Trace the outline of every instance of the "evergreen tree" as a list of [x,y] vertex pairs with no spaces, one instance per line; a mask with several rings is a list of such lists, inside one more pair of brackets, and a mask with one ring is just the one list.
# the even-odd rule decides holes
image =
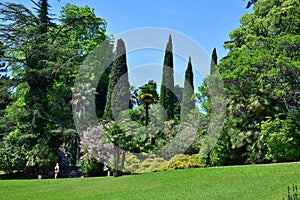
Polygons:
[[[128,110],[130,107],[130,96],[131,98],[130,90],[130,86],[128,80],[128,72],[126,56],[126,49],[124,41],[122,39],[118,39],[117,44],[115,55],[113,62],[112,70],[107,93],[106,104],[104,112],[104,118],[111,119],[121,122],[121,115],[122,111]],[[115,169],[114,176],[120,176],[119,170],[119,166],[121,151],[116,147],[118,146],[125,149],[126,143],[124,140],[124,132],[116,125],[115,131],[110,132],[111,136],[115,139],[111,139],[114,141],[115,147],[114,160],[115,158]],[[122,167],[125,161],[126,151],[122,149]]]
[[181,108],[181,121],[185,121],[188,119],[188,115],[191,110],[195,108],[195,100],[193,99],[194,93],[193,73],[192,68],[191,57],[189,57],[189,60],[187,68],[185,74],[184,88],[183,95],[182,103]]
[[201,106],[204,110],[206,112],[209,114],[211,110],[211,103],[210,94],[208,86],[208,82],[212,81],[213,77],[213,75],[216,75],[217,71],[216,72],[217,60],[217,55],[216,48],[214,48],[212,52],[211,59],[210,72],[210,76],[206,78],[205,79],[202,85],[198,88],[200,92],[200,93],[197,94],[197,97],[201,103]]
[[48,43],[49,39],[48,28],[51,22],[48,1],[46,0],[39,0],[37,11],[38,22],[30,48],[26,51],[27,59],[25,62],[25,72],[23,76],[24,81],[26,81],[28,85],[28,91],[25,96],[25,107],[27,115],[21,120],[28,125],[21,127],[22,132],[28,135],[31,142],[30,145],[34,145],[40,140],[50,140],[51,136],[48,134],[48,120],[51,119],[48,112],[50,109],[50,102],[48,100],[48,89],[50,89],[55,78],[53,71],[58,67],[55,63],[55,58],[53,49]]
[[106,98],[108,89],[109,81],[109,75],[111,70],[111,66],[107,68],[101,77],[98,83],[96,90],[95,100],[96,112],[98,118],[102,118],[103,117],[106,103]]
[[39,9],[38,10],[38,17],[40,21],[40,27],[39,25],[40,33],[42,34],[46,33],[49,25],[51,24],[51,20],[49,11],[50,5],[48,4],[48,0],[40,0],[38,4]]
[[162,79],[160,95],[160,104],[163,106],[166,111],[166,119],[169,120],[174,118],[174,102],[175,96],[173,92],[174,90],[174,78],[173,65],[172,38],[170,34],[169,39],[166,48],[165,52]]
[[178,85],[175,85],[174,88],[174,97],[175,95],[174,102],[174,118],[176,119],[180,119],[181,105],[183,94],[183,92],[184,88]]
[[110,79],[109,83],[105,109],[104,114],[104,118],[111,119],[118,119],[120,116],[120,112],[125,110],[129,108],[130,102],[130,86],[128,80],[128,71],[126,57],[126,50],[124,41],[120,38],[117,42],[117,46]]
[[212,54],[211,59],[210,74],[214,74],[216,71],[217,59],[217,55],[216,48],[214,48]]

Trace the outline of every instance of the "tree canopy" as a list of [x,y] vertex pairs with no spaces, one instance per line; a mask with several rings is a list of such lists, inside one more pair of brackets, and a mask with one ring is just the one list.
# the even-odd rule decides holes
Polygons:
[[[271,126],[271,122],[277,123],[278,117],[283,120],[281,126],[290,126],[290,120],[292,120],[297,128],[287,131],[287,129],[282,129],[286,139],[282,139],[281,143],[286,143],[289,136],[294,144],[293,148],[298,148],[299,128],[299,122],[297,119],[299,116],[299,89],[300,62],[299,58],[300,26],[300,2],[296,0],[273,1],[261,0],[255,4],[253,13],[243,15],[240,21],[242,25],[230,33],[231,40],[225,43],[224,47],[230,50],[228,54],[217,67],[220,72],[223,79],[227,97],[227,122],[224,129],[224,137],[227,141],[219,142],[219,145],[223,145],[224,150],[223,155],[226,155],[225,151],[230,154],[227,158],[231,157],[225,163],[233,163],[237,164],[257,162],[268,162],[267,156],[272,150],[267,138],[263,134],[266,128],[266,122]],[[288,161],[300,159],[296,153],[288,156],[280,161]]]
[[[78,138],[72,118],[72,108],[70,102],[72,95],[71,87],[73,86],[75,77],[80,63],[84,60],[88,52],[95,48],[100,42],[108,38],[105,33],[106,29],[106,24],[105,20],[96,16],[93,10],[86,6],[81,8],[77,6],[68,4],[62,8],[61,14],[60,23],[54,23],[51,17],[50,7],[47,0],[41,0],[36,3],[36,13],[20,4],[8,3],[0,3],[0,32],[1,52],[5,52],[0,57],[5,64],[4,68],[7,75],[7,79],[1,78],[8,87],[3,87],[4,90],[9,91],[7,100],[5,104],[5,109],[1,115],[1,127],[10,127],[5,129],[0,128],[0,130],[5,136],[6,149],[10,145],[24,147],[28,154],[24,159],[36,161],[35,163],[27,162],[27,167],[33,167],[40,166],[39,159],[33,159],[32,156],[41,158],[41,163],[44,155],[43,152],[49,149],[49,154],[56,155],[59,146],[65,142],[72,153],[73,160],[76,160],[75,156],[78,144]],[[55,157],[51,157],[48,163],[56,162]],[[14,100],[9,104],[8,99]]]

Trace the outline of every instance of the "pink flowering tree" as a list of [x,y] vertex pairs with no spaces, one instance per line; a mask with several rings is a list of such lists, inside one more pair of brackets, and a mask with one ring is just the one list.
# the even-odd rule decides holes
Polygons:
[[107,137],[107,132],[105,129],[105,124],[103,123],[99,123],[98,126],[88,128],[86,131],[83,131],[80,144],[81,150],[83,154],[83,155],[82,159],[86,159],[89,160],[94,159],[108,167],[111,167],[111,163],[113,162],[114,156],[114,145]]
[[[128,149],[128,144],[130,140],[126,135],[123,130],[121,130],[117,123],[112,121],[108,123],[102,122],[97,125],[98,126],[91,127],[84,131],[82,133],[80,145],[83,156],[82,155],[81,159],[87,162],[95,160],[99,163],[101,163],[106,167],[115,169],[116,174],[121,171],[122,171],[125,158],[125,154],[127,147]],[[120,162],[120,157],[122,154],[122,163],[121,168],[119,164]]]

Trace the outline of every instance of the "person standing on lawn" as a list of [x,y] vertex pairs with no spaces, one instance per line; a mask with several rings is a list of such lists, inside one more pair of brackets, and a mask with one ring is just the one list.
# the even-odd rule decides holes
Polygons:
[[59,172],[59,164],[57,163],[54,169],[55,179],[56,179]]

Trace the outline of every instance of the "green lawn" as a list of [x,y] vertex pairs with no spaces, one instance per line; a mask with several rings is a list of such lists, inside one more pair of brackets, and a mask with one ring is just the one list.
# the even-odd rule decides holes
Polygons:
[[50,199],[55,199],[59,200],[64,199],[107,199],[111,200],[116,199],[149,199],[153,200],[160,199],[213,199],[228,199],[232,200],[237,199],[280,200],[287,195],[287,186],[294,183],[300,185],[300,163],[291,163],[287,164],[281,164],[242,166],[194,169],[147,173],[148,174],[125,176],[116,178],[112,177],[72,179],[24,180],[0,180],[0,199],[23,199],[39,199],[43,200]]

